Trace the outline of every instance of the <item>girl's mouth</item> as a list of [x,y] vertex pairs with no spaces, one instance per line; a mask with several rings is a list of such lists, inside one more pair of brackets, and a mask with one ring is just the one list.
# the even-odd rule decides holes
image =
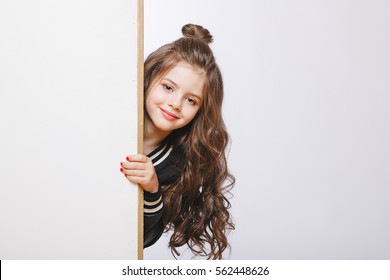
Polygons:
[[165,118],[172,121],[172,120],[176,120],[180,118],[179,117],[173,113],[170,112],[161,108],[160,109],[162,113]]

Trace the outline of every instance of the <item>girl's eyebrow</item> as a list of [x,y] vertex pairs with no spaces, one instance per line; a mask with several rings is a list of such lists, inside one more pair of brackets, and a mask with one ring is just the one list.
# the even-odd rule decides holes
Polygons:
[[171,83],[175,86],[177,87],[177,84],[175,82],[168,78],[164,78],[161,80],[165,80]]

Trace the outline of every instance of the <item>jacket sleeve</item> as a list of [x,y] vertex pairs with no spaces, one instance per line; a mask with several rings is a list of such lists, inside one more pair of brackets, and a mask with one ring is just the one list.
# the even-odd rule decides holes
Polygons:
[[159,192],[155,193],[144,192],[144,248],[148,247],[154,244],[161,236],[164,230],[162,221],[162,217],[164,206],[162,196],[161,188],[159,188]]

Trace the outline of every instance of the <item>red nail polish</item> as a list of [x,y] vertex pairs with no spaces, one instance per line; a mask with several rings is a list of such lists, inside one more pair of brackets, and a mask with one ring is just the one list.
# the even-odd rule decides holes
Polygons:
[[120,171],[123,172],[123,168],[120,168]]
[[123,167],[123,163],[121,161],[120,165]]
[[126,157],[127,160],[130,161],[129,157]]

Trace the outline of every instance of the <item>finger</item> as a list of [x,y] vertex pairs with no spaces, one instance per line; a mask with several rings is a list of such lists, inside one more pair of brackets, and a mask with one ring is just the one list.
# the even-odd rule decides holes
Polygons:
[[133,183],[142,185],[145,181],[146,180],[142,177],[127,175],[125,175],[127,179]]
[[121,162],[121,166],[123,169],[138,170],[145,170],[146,168],[146,167],[145,163],[133,162]]
[[129,175],[125,174],[124,174],[127,179],[131,182],[137,184],[138,184],[138,180],[136,179],[139,177],[133,177]]
[[126,175],[130,176],[141,177],[145,177],[146,173],[145,171],[141,170],[123,170],[122,172]]
[[139,154],[135,155],[130,155],[126,157],[126,160],[129,162],[142,162],[144,163],[148,162],[149,158],[142,154]]

